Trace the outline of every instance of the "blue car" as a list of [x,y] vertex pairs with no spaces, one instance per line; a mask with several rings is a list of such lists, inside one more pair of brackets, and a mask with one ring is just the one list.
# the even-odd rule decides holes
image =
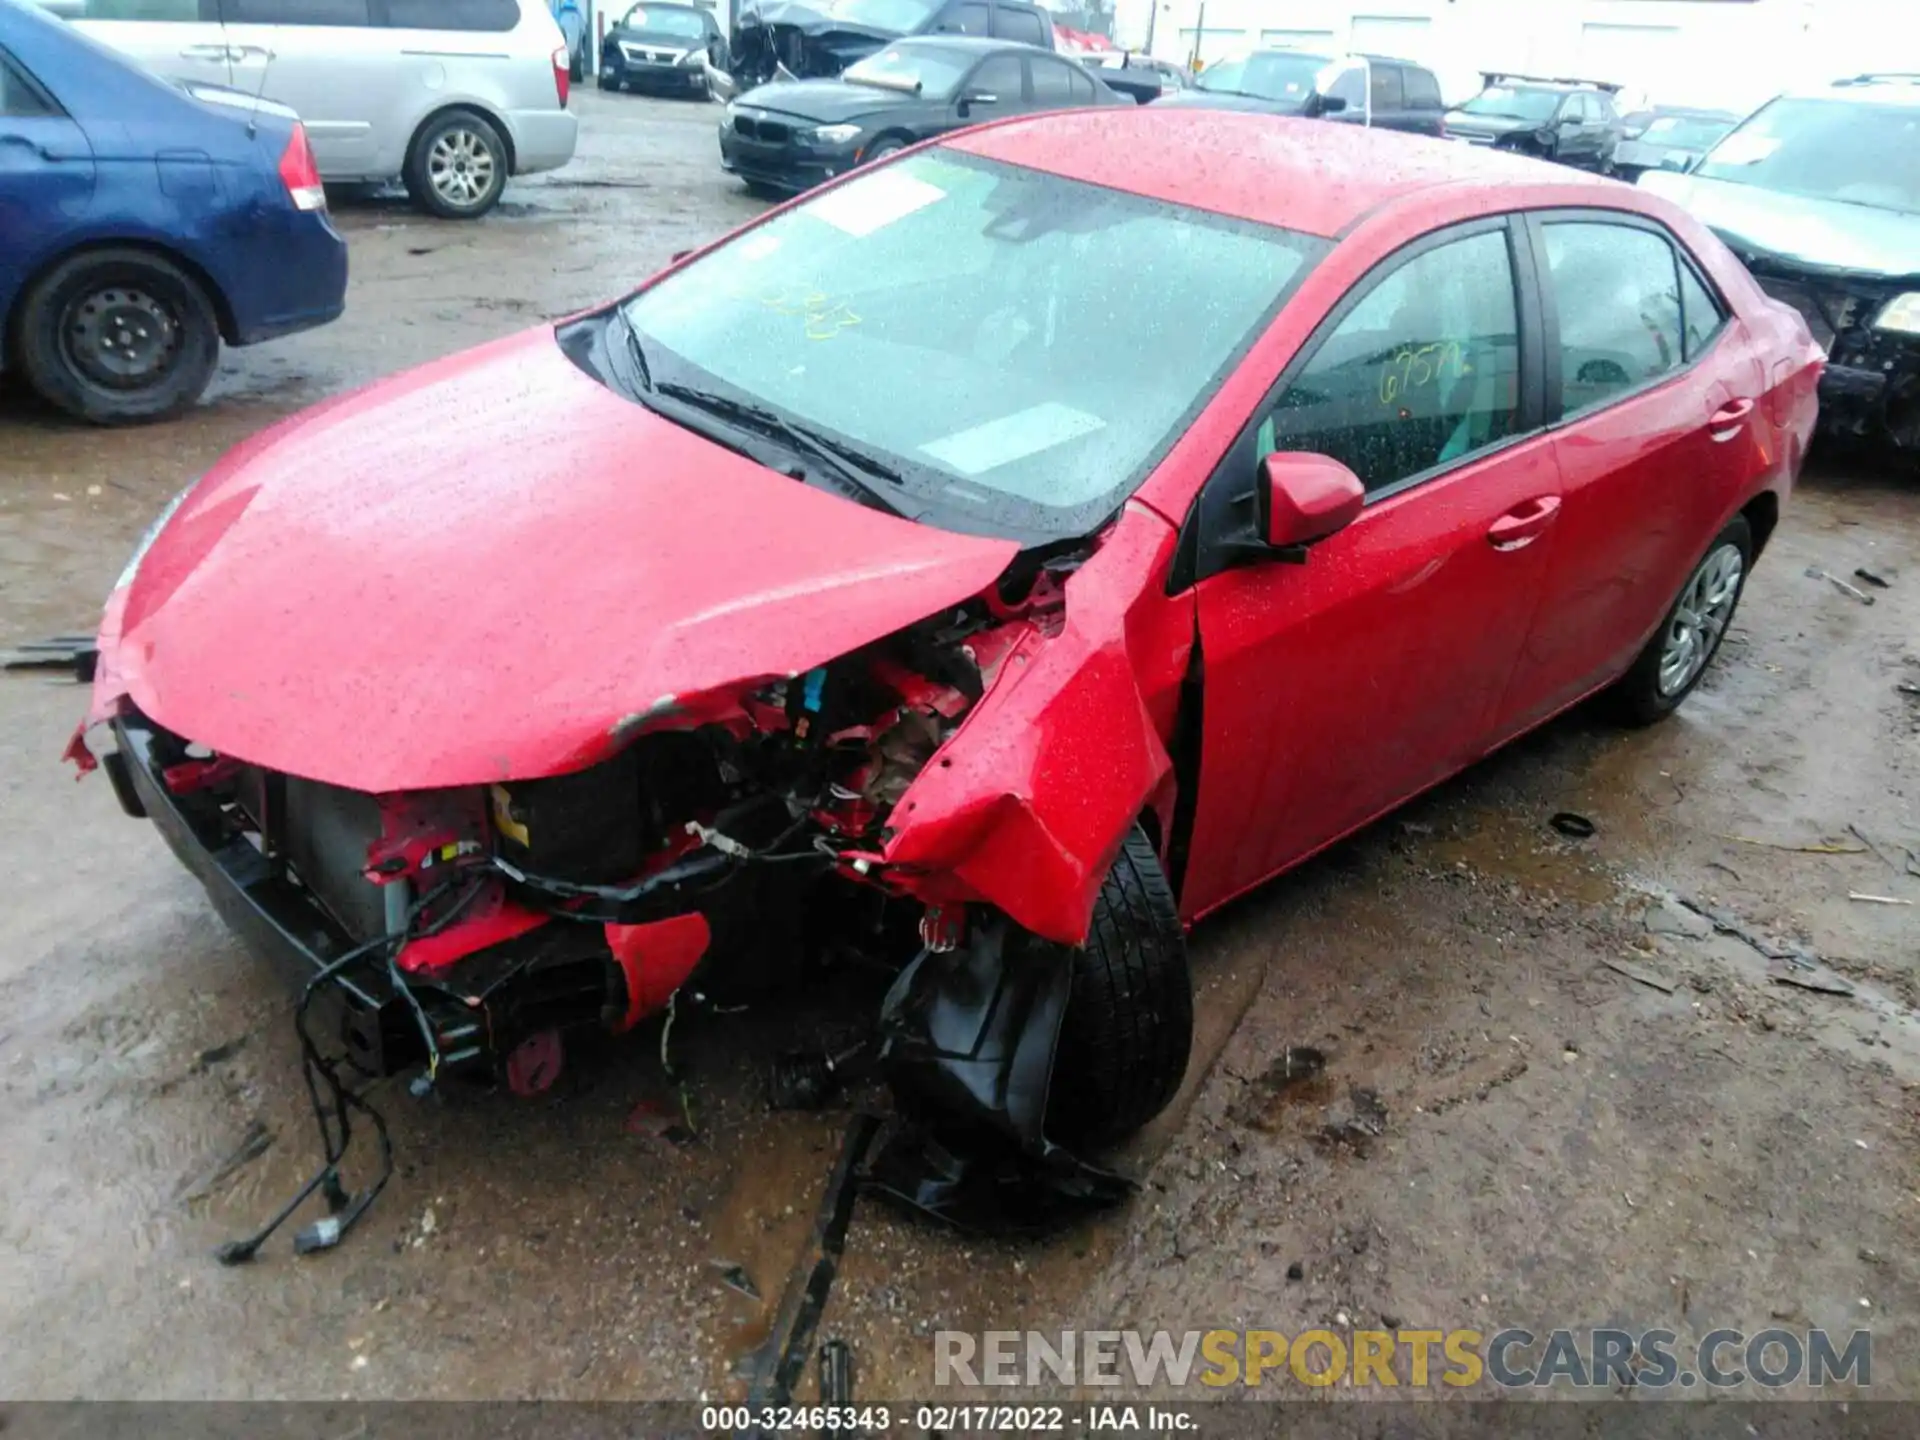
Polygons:
[[194,404],[216,366],[220,343],[247,345],[329,322],[342,313],[347,275],[346,244],[333,226],[304,130],[293,111],[231,90],[176,86],[145,71],[36,7],[0,0],[0,360],[50,403],[87,421],[118,425],[168,417]]

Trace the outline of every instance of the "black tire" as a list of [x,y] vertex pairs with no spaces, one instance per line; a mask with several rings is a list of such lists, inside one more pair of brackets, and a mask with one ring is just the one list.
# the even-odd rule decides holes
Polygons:
[[134,424],[171,417],[192,406],[204,391],[217,363],[221,335],[213,305],[202,284],[164,256],[141,250],[113,247],[69,256],[34,285],[20,304],[14,337],[19,366],[29,385],[48,402],[81,419],[98,424]]
[[496,126],[474,111],[449,110],[430,118],[414,138],[403,171],[404,184],[415,205],[430,214],[447,219],[476,219],[496,206],[504,189],[510,167],[506,147]]
[[[1637,726],[1651,725],[1671,714],[1695,688],[1713,660],[1736,613],[1753,560],[1753,537],[1747,518],[1737,515],[1715,538],[1692,569],[1652,638],[1610,693],[1614,711],[1622,722]],[[1681,684],[1663,681],[1663,663],[1668,655],[1670,642],[1678,639],[1683,609],[1714,564],[1724,562],[1724,553],[1729,547],[1738,553],[1739,569],[1724,605],[1713,606],[1714,623],[1699,659]]]
[[601,90],[606,91],[618,92],[622,87],[619,81],[609,79],[605,74],[596,76],[596,87]]
[[570,83],[577,84],[582,82],[584,75],[583,56],[579,53],[575,53],[570,56],[569,69],[569,77]]
[[872,163],[907,148],[907,142],[897,137],[886,137],[876,142],[861,158],[861,163]]
[[1086,946],[1074,952],[1071,993],[1060,1036],[1049,1099],[1047,1134],[1057,1142],[1071,1146],[1101,1146],[1131,1135],[1160,1113],[1178,1092],[1189,1062],[1193,1028],[1192,993],[1184,937],[1172,891],[1146,833],[1137,826],[1131,831],[1100,892]]

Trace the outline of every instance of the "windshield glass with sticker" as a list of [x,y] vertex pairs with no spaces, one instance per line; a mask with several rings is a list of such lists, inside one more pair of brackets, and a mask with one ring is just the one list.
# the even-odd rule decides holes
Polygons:
[[1694,172],[1699,176],[1807,197],[1920,214],[1920,107],[1817,99],[1779,99],[1765,107],[1718,144]]
[[946,527],[1037,542],[1087,533],[1113,512],[1177,438],[1328,242],[1017,167],[939,151],[910,157],[818,195],[696,261],[628,301],[624,313],[644,345],[655,382],[716,390],[882,460],[915,504],[895,506]]

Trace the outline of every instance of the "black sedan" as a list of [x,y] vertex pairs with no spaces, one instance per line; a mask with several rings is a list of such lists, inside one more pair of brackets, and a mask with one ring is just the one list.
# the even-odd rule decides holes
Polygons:
[[728,105],[718,129],[723,168],[740,176],[755,191],[797,192],[926,138],[1004,116],[1084,106],[1132,104],[1072,59],[1027,45],[972,37],[917,37],[898,40],[847,69],[839,78],[778,82],[757,87]]
[[708,88],[708,65],[725,70],[725,41],[711,12],[693,5],[643,3],[634,5],[608,29],[602,40],[598,84],[601,89],[647,89],[670,93],[705,96]]

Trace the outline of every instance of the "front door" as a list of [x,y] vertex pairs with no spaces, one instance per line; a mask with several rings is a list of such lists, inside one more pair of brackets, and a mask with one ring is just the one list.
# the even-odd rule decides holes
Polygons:
[[[1212,908],[1477,757],[1523,641],[1553,546],[1559,487],[1550,438],[1539,433],[1537,386],[1523,386],[1522,322],[1535,300],[1518,285],[1513,247],[1525,234],[1496,219],[1425,238],[1369,274],[1316,332],[1204,492],[1194,518],[1202,683],[1200,774],[1181,902],[1189,916]],[[1349,465],[1368,489],[1368,506],[1351,526],[1311,548],[1303,565],[1264,558],[1236,563],[1224,516],[1251,491],[1262,454],[1277,450],[1324,453]]]
[[146,69],[171,80],[226,86],[233,81],[217,0],[155,0],[151,3],[131,8],[140,18],[97,18],[88,13],[72,22],[82,32],[141,63]]
[[400,57],[394,31],[374,27],[367,0],[221,0],[235,88],[289,105],[301,116],[321,175],[328,180],[381,179],[389,165],[379,161],[377,121],[393,110],[393,92],[400,79]]
[[1517,732],[1581,696],[1631,662],[1752,474],[1767,469],[1760,413],[1765,377],[1753,342],[1661,226],[1614,212],[1558,212],[1532,217],[1547,316],[1544,377],[1550,412],[1565,419],[1553,442],[1564,486],[1558,554],[1505,708],[1502,732]]

